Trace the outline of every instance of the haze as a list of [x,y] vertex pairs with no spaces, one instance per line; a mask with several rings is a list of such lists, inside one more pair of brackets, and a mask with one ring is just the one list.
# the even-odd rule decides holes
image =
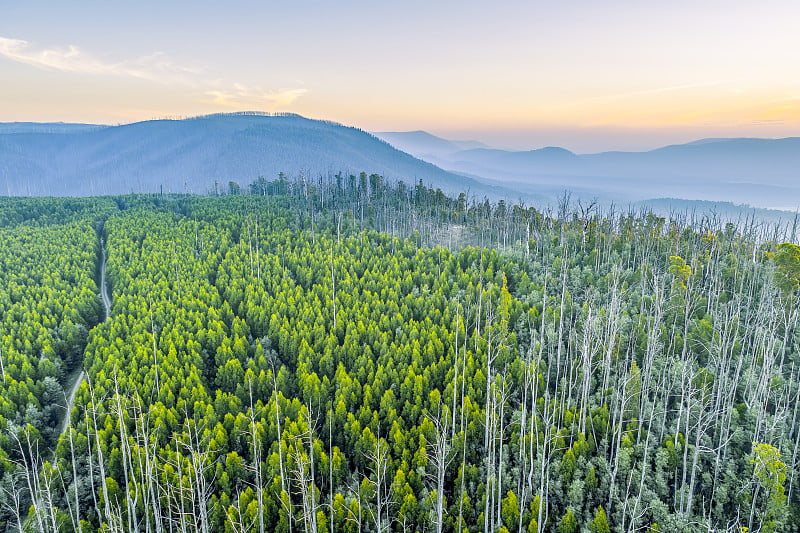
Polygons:
[[0,18],[0,121],[59,121],[116,124],[167,116],[188,116],[224,111],[289,111],[353,125],[369,131],[397,131],[422,129],[450,138],[472,138],[495,146],[522,149],[556,144],[581,153],[614,149],[639,150],[706,137],[786,137],[800,134],[800,79],[795,52],[800,49],[800,4],[791,1],[745,2],[572,2],[567,6],[541,2],[260,2],[79,2],[5,2]]

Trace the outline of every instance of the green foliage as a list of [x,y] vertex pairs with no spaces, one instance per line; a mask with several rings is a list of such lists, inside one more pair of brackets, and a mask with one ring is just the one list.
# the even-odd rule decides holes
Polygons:
[[513,491],[508,491],[507,496],[502,501],[501,515],[505,524],[509,531],[516,531],[519,523],[519,502],[517,497]]
[[766,494],[766,503],[760,517],[762,525],[761,530],[768,532],[779,531],[784,523],[787,499],[785,493],[784,485],[786,481],[786,465],[781,459],[781,455],[778,449],[768,444],[754,442],[750,461],[753,466],[753,476],[757,484]]
[[800,246],[785,242],[778,246],[777,252],[774,257],[775,264],[777,265],[776,282],[785,295],[798,289],[800,277]]
[[[701,522],[717,529],[753,511],[754,525],[768,532],[797,526],[796,465],[784,463],[775,447],[746,441],[764,439],[790,453],[797,436],[792,417],[799,361],[795,301],[776,296],[771,274],[797,279],[795,245],[780,245],[773,264],[755,261],[758,242],[727,227],[715,231],[652,215],[563,213],[553,218],[530,208],[450,197],[421,185],[390,184],[375,174],[315,180],[259,180],[248,188],[229,182],[227,197],[131,196],[112,199],[0,201],[0,344],[6,375],[0,399],[0,475],[0,498],[16,489],[26,510],[32,497],[18,482],[34,447],[55,460],[40,469],[41,480],[58,479],[54,501],[65,531],[75,529],[70,512],[80,511],[84,531],[126,530],[127,521],[155,525],[219,531],[371,531],[436,531],[437,434],[446,440],[442,531],[537,530],[605,532],[618,520],[631,530],[675,530]],[[78,389],[70,432],[55,442],[66,374],[85,367],[88,381]],[[96,280],[101,253],[98,229],[106,244],[113,310],[103,323]],[[32,439],[26,455],[14,439]],[[9,506],[0,509],[0,527],[8,520]],[[186,524],[189,507],[198,524]]]
[[586,488],[590,493],[596,491],[598,484],[597,477],[595,471],[595,466],[590,467],[586,476]]
[[610,529],[605,512],[600,505],[597,510],[594,518],[589,525],[589,530],[593,533],[610,533]]
[[685,289],[692,272],[691,268],[681,256],[670,256],[670,265],[668,269],[669,273],[673,276],[675,286]]
[[572,511],[572,509],[568,509],[565,515],[561,519],[557,529],[557,533],[577,533],[579,529],[578,523]]

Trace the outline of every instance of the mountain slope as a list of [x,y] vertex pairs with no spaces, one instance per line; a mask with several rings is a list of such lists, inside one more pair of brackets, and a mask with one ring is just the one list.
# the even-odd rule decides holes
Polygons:
[[448,170],[492,180],[517,188],[522,192],[539,192],[566,189],[583,196],[596,196],[602,199],[617,201],[634,201],[663,196],[742,203],[763,207],[797,208],[800,197],[800,138],[770,139],[744,139],[705,139],[686,144],[669,146],[645,152],[611,152],[578,155],[564,149],[551,147],[527,151],[511,151],[492,149],[470,149],[439,156],[435,161],[439,166]]
[[477,141],[455,141],[442,138],[423,131],[419,130],[407,132],[378,132],[374,135],[400,150],[426,160],[446,159],[451,154],[465,150],[488,148],[484,144]]
[[303,174],[312,178],[327,174],[368,172],[414,184],[420,180],[449,192],[457,192],[468,188],[477,193],[495,196],[504,194],[495,187],[445,171],[429,163],[419,160],[360,130],[328,122],[311,120],[295,115],[268,116],[250,114],[214,115],[184,120],[157,120],[112,127],[69,125],[0,125],[0,191],[9,195],[90,195],[141,192],[202,192],[214,189],[216,182],[225,187],[230,179],[244,185],[261,176],[272,178],[283,172],[289,175]]

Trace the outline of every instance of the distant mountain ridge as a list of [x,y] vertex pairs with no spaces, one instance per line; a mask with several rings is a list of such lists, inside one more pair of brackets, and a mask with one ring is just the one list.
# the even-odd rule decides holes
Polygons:
[[71,123],[65,123],[61,122],[51,123],[19,122],[11,123],[0,123],[0,134],[33,133],[70,133],[83,132],[101,129],[109,126],[91,124]]
[[576,154],[563,148],[549,147],[522,151],[504,150],[486,147],[454,151],[446,139],[428,139],[424,146],[430,153],[424,154],[408,139],[423,138],[417,131],[412,138],[394,133],[394,145],[450,171],[498,182],[524,193],[534,192],[552,197],[560,190],[569,190],[580,196],[595,196],[606,201],[627,202],[663,197],[678,197],[695,200],[722,201],[793,210],[800,205],[800,136],[780,139],[736,138],[701,139],[687,144],[672,145],[644,152],[615,151],[590,154]]
[[448,172],[396,149],[369,133],[332,122],[313,120],[291,114],[236,113],[211,115],[181,120],[153,120],[118,126],[68,124],[0,123],[0,193],[11,195],[62,195],[71,196],[117,194],[135,192],[187,192],[202,193],[214,189],[216,181],[224,187],[230,179],[244,185],[262,176],[272,180],[282,171],[291,176],[303,174],[311,178],[335,173],[378,173],[389,179],[402,180],[410,184],[421,181],[454,194],[469,189],[478,194],[503,195],[501,188]]
[[159,191],[205,193],[234,180],[243,186],[259,177],[274,178],[280,173],[313,178],[323,175],[368,172],[412,184],[420,181],[453,194],[465,191],[477,198],[520,200],[553,205],[565,190],[575,198],[596,199],[603,203],[620,205],[668,197],[795,211],[800,205],[800,136],[781,139],[736,138],[732,139],[707,139],[640,152],[608,152],[579,155],[558,146],[516,151],[495,149],[476,141],[452,141],[423,131],[371,133],[328,121],[313,120],[292,114],[233,113],[212,115],[180,120],[153,120],[118,126],[56,123],[0,123],[0,194],[77,196]]

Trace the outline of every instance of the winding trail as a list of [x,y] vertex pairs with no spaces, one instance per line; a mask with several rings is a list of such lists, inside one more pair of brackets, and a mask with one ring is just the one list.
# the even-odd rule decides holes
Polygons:
[[[110,317],[111,300],[106,281],[106,249],[104,240],[101,236],[100,241],[102,253],[102,259],[100,271],[100,293],[105,312],[105,317],[104,321],[108,321]],[[81,370],[73,379],[75,379],[66,398],[66,406],[65,413],[60,425],[59,435],[63,434],[67,431],[69,418],[68,418],[74,404],[74,400],[78,389],[85,380],[85,371]]]
[[105,310],[105,320],[107,321],[110,317],[111,301],[106,281],[106,249],[104,240],[101,236],[100,241],[102,252],[102,259],[100,275],[100,291]]

